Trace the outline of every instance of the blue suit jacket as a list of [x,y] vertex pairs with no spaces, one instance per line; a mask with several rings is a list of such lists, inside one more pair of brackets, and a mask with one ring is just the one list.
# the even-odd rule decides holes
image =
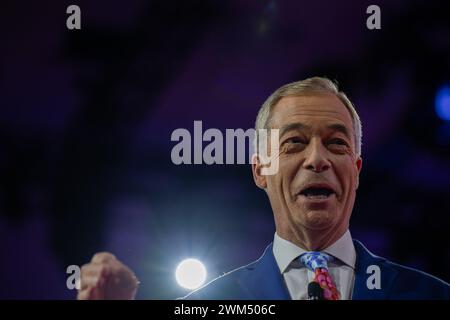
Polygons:
[[[420,271],[393,263],[381,257],[374,255],[357,240],[353,240],[356,252],[355,279],[352,300],[385,299],[450,299],[450,285],[442,280]],[[187,295],[185,299],[224,300],[281,300],[290,299],[290,296],[273,254],[271,243],[260,258],[254,262],[218,277],[203,287]],[[372,265],[380,267],[381,289],[369,289],[366,283],[371,273],[367,273],[367,268]]]

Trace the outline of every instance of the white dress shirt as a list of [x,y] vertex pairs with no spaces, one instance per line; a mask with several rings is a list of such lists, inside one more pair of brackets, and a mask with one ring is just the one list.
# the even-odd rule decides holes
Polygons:
[[[302,263],[297,260],[299,256],[307,251],[288,241],[282,238],[275,232],[273,246],[273,253],[280,271],[283,276],[290,295],[293,300],[304,300],[308,298],[307,291],[308,284],[314,279],[314,273],[306,268]],[[329,271],[340,294],[342,300],[350,300],[352,296],[354,281],[354,271],[356,258],[356,254],[352,239],[348,229],[341,238],[331,245],[322,251],[337,258],[328,263]]]

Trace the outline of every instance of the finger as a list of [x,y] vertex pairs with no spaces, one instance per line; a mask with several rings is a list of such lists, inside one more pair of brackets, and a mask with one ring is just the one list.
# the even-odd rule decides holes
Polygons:
[[99,276],[85,276],[81,278],[81,284],[80,282],[81,290],[88,288],[103,288],[105,282],[103,278]]
[[84,289],[86,290],[79,290],[77,296],[77,300],[91,300],[91,290]]
[[83,289],[79,291],[78,290],[77,299],[80,300],[104,300],[105,296],[104,294],[104,290],[98,288],[88,287],[90,288]]
[[80,275],[81,277],[86,276],[95,276],[101,273],[103,266],[104,265],[100,264],[88,263],[90,264],[86,264],[81,267],[81,273]]
[[116,257],[112,254],[108,252],[101,252],[94,255],[91,261],[93,263],[99,263],[97,264],[105,263],[109,261],[116,260]]
[[90,288],[90,300],[104,300],[105,298],[104,290],[102,288],[94,287],[95,288]]

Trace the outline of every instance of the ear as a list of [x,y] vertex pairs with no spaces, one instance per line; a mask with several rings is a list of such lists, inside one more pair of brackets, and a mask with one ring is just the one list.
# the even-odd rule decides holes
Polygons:
[[357,170],[356,185],[356,189],[358,189],[359,185],[359,175],[361,171],[362,167],[362,159],[363,158],[359,157],[356,159],[356,163],[355,163]]
[[255,183],[259,188],[263,189],[267,188],[267,183],[266,176],[261,174],[261,168],[263,167],[260,160],[258,155],[257,154],[253,154],[252,159],[252,170],[253,176]]

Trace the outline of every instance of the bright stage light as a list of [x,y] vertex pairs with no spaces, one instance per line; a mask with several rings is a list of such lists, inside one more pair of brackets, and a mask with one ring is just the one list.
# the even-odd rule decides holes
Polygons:
[[179,285],[190,290],[198,288],[205,282],[207,273],[205,267],[199,260],[190,258],[184,260],[177,266],[175,274],[176,279]]

